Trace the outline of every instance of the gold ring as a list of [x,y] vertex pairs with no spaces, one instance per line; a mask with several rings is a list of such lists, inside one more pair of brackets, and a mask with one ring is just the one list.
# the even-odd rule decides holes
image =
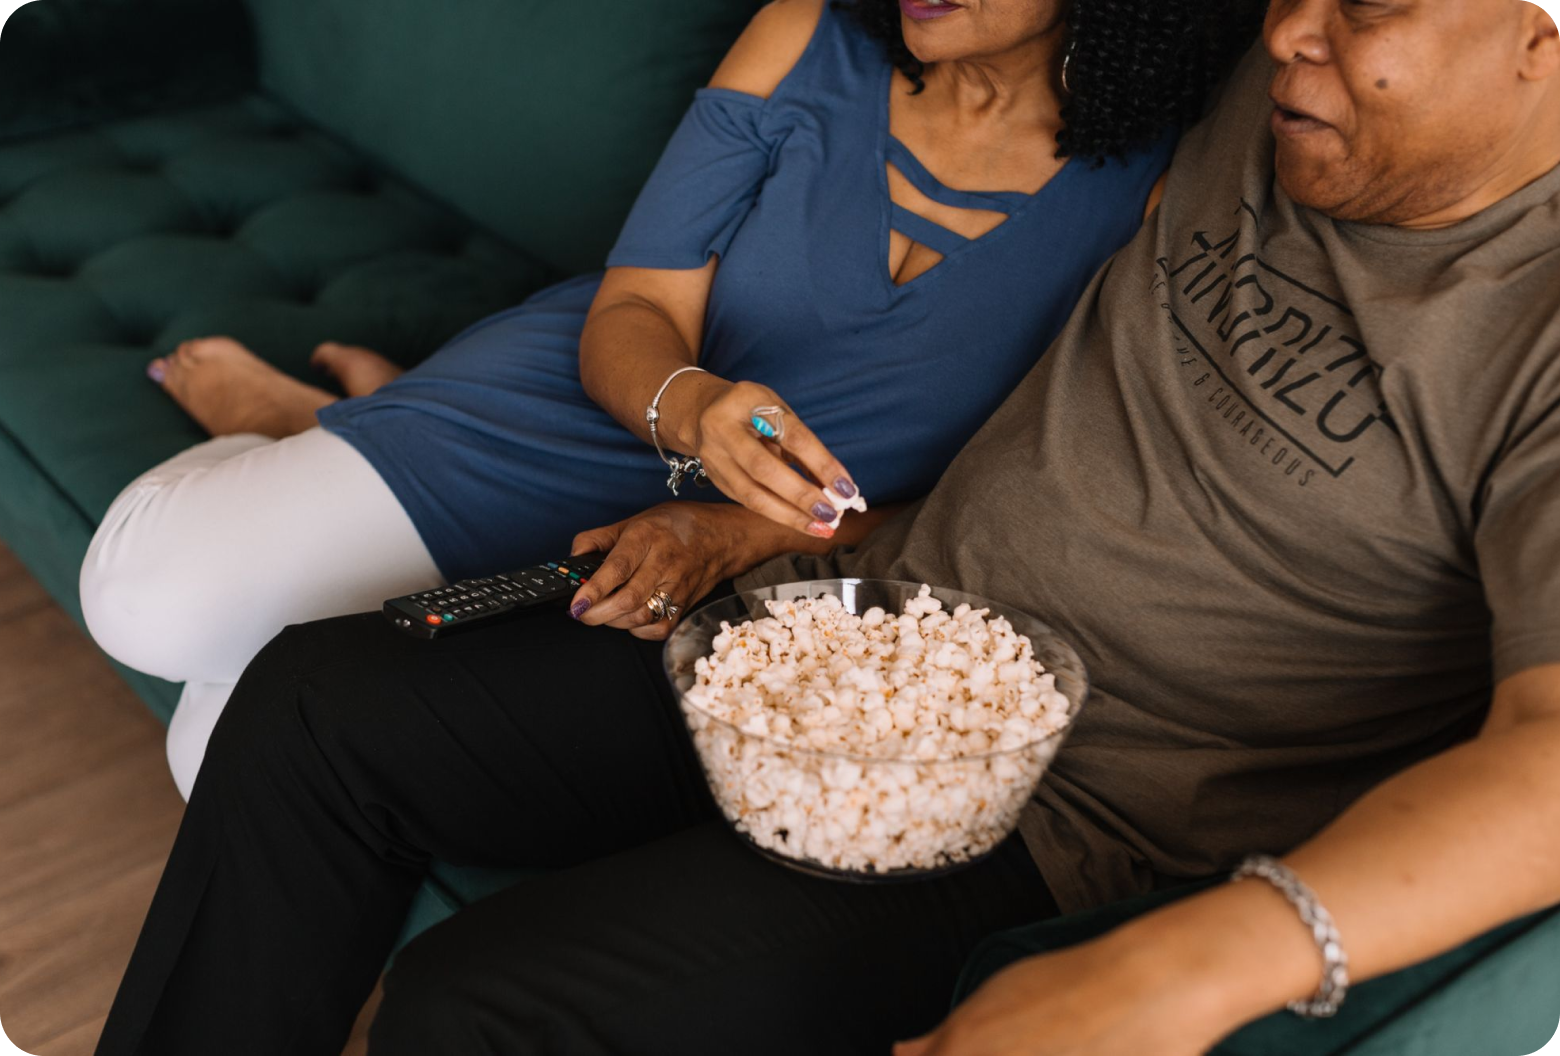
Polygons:
[[646,605],[658,621],[675,618],[676,614],[680,611],[668,594],[660,590],[655,590],[647,601]]

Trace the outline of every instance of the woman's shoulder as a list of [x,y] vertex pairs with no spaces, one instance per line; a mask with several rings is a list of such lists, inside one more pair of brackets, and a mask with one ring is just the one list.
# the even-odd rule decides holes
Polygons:
[[833,15],[828,9],[831,0],[770,0],[755,16],[730,50],[712,78],[709,87],[729,90],[767,99],[793,71],[806,53],[824,18]]

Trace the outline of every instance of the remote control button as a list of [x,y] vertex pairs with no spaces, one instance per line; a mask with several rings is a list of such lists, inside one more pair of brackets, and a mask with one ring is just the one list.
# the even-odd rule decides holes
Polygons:
[[438,615],[430,615],[426,617],[426,621],[431,624],[440,624],[442,621]]
[[447,623],[453,621],[455,617],[449,613],[444,613],[440,618],[441,622]]

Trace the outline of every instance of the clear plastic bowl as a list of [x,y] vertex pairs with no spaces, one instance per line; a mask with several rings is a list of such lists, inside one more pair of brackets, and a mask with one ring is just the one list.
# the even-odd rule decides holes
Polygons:
[[962,603],[1004,618],[1032,643],[1033,652],[1068,702],[1068,722],[1060,730],[1019,748],[928,761],[807,748],[748,733],[691,703],[685,694],[695,683],[695,661],[710,654],[723,622],[735,625],[769,616],[764,602],[834,595],[855,615],[877,605],[896,617],[921,588],[919,583],[880,580],[836,579],[784,584],[743,593],[707,604],[685,618],[666,643],[664,661],[716,802],[735,831],[761,854],[808,874],[861,882],[926,879],[967,867],[991,853],[1015,828],[1021,813],[1069,731],[1087,694],[1087,676],[1076,652],[1044,623],[1011,607],[970,594],[935,587],[932,592],[949,611]]

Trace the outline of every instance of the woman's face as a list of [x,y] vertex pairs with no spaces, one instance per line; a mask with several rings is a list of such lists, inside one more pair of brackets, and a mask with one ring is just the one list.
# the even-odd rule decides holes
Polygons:
[[899,0],[904,39],[910,52],[924,63],[931,63],[988,58],[1014,50],[1040,38],[1061,24],[1067,9],[1067,0]]

